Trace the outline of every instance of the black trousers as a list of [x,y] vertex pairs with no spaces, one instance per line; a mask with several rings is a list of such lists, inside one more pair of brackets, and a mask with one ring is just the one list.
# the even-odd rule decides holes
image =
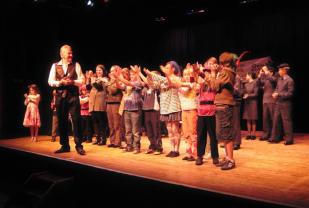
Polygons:
[[293,142],[294,138],[293,137],[293,131],[292,112],[292,104],[289,100],[284,102],[277,102],[275,105],[274,115],[273,124],[272,134],[271,138],[275,140],[280,140],[281,131],[281,127],[283,127],[284,137],[285,135],[285,140],[288,142]]
[[57,114],[58,120],[58,125],[60,137],[60,143],[63,147],[68,148],[69,148],[68,122],[69,116],[70,113],[72,119],[73,131],[74,139],[76,147],[82,147],[82,131],[81,124],[80,105],[79,96],[77,95],[68,95],[65,97],[57,96],[56,103]]
[[89,114],[88,116],[84,115],[86,116],[81,116],[81,123],[82,129],[83,141],[87,140],[91,140],[92,139],[93,131],[91,116]]
[[274,114],[275,104],[273,103],[264,103],[263,106],[263,133],[262,137],[268,139],[271,137],[272,127]]
[[92,111],[91,114],[93,125],[95,132],[97,136],[98,142],[102,141],[102,142],[106,143],[106,129],[108,124],[107,123],[107,113],[104,111]]
[[197,156],[199,157],[203,157],[205,153],[207,141],[207,133],[208,133],[210,138],[211,156],[213,158],[219,158],[218,147],[218,142],[216,138],[216,120],[215,116],[198,116],[197,127]]
[[234,143],[236,145],[241,145],[241,127],[240,110],[241,102],[237,101],[236,100],[236,104],[233,107],[233,120],[232,124]]
[[162,142],[160,132],[160,113],[159,111],[151,110],[149,111],[144,111],[144,124],[146,128],[146,132],[149,140],[150,142],[149,149],[160,151],[164,150],[163,149],[162,146]]

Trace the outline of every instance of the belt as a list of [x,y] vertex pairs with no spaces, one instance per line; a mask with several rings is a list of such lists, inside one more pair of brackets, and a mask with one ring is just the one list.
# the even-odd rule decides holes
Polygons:
[[214,105],[214,101],[200,101],[200,105]]

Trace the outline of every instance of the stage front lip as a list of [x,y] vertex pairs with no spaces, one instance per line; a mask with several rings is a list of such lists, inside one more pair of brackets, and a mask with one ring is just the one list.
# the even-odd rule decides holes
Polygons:
[[[241,158],[241,151],[246,148],[244,147],[234,156],[241,162],[237,161],[237,165],[236,169],[229,171],[222,171],[212,165],[212,160],[207,160],[203,166],[197,166],[192,162],[182,161],[181,159],[184,154],[177,158],[166,158],[164,154],[159,156],[155,155],[147,155],[143,153],[136,155],[129,153],[122,153],[120,149],[109,148],[90,144],[83,144],[88,155],[84,156],[79,156],[72,147],[69,153],[57,154],[53,153],[59,146],[59,142],[51,143],[48,136],[40,136],[39,142],[30,144],[29,138],[22,138],[6,140],[0,140],[0,146],[5,148],[55,159],[55,160],[64,161],[116,173],[137,177],[169,184],[191,188],[218,194],[241,198],[273,204],[285,206],[302,207],[307,207],[307,201],[296,201],[297,199],[286,202],[283,196],[276,198],[278,190],[272,189],[270,184],[264,184],[273,195],[272,200],[261,197],[260,192],[258,179],[263,178],[260,174],[262,171],[255,173],[257,179],[250,185],[253,170],[248,169],[247,161]],[[254,150],[251,145],[256,144],[266,146],[272,145],[259,141],[244,141],[242,146],[247,146],[249,153]],[[232,184],[225,184],[228,177],[238,178],[238,187]],[[150,167],[144,164],[152,164],[152,166],[160,170],[161,174],[151,174],[154,172],[146,169]],[[273,153],[273,157],[280,155],[280,150],[285,146],[281,144],[276,144],[281,146],[277,153]],[[147,146],[147,138],[143,138],[142,146]],[[120,160],[121,165],[117,166],[112,165],[111,159],[119,164]],[[247,172],[251,174],[248,180],[244,180],[241,176],[248,176]],[[269,193],[264,192],[263,196],[269,196]],[[163,143],[168,143],[167,139],[163,139]],[[293,145],[287,148],[291,152]],[[278,171],[277,167],[273,167],[274,171]],[[272,171],[267,168],[264,172]],[[75,146],[71,140],[71,147]],[[210,180],[215,176],[216,180]],[[218,182],[223,184],[216,186]],[[168,149],[168,144],[166,145],[165,149]],[[219,148],[221,154],[223,149]],[[260,155],[257,159],[261,161]],[[181,150],[185,148],[183,144]],[[285,176],[281,174],[279,178]],[[309,197],[309,187],[307,192]],[[298,144],[302,146],[307,144]],[[293,193],[293,192],[284,194],[284,195]],[[123,162],[124,158],[127,162]],[[276,184],[280,184],[279,180]],[[254,195],[255,191],[258,194]],[[249,183],[244,183],[246,181]]]

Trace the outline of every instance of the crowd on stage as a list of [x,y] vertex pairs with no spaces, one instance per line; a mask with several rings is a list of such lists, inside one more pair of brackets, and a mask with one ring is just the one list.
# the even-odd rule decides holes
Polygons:
[[[195,161],[195,165],[202,165],[206,150],[206,145],[210,144],[210,151],[213,164],[224,170],[229,170],[236,167],[233,151],[241,148],[241,119],[246,120],[248,133],[245,138],[249,140],[256,140],[256,123],[259,118],[263,120],[263,133],[259,140],[264,140],[270,143],[278,143],[283,140],[285,145],[294,144],[292,118],[292,99],[294,91],[294,81],[289,75],[290,66],[286,63],[280,64],[276,69],[270,64],[263,65],[256,73],[250,71],[242,78],[236,73],[238,56],[229,52],[222,53],[218,58],[214,57],[208,58],[204,64],[194,63],[189,63],[182,68],[174,61],[170,61],[156,69],[142,68],[136,64],[127,68],[114,65],[108,70],[103,64],[98,64],[95,70],[87,70],[84,75],[78,62],[73,62],[73,55],[72,48],[68,45],[63,45],[60,50],[60,61],[52,65],[47,83],[52,87],[52,97],[51,108],[53,112],[52,127],[52,141],[56,141],[56,136],[60,135],[61,148],[54,153],[70,152],[69,137],[69,123],[71,123],[77,154],[86,155],[82,142],[91,143],[95,145],[106,145],[110,148],[117,148],[124,152],[141,153],[141,137],[144,130],[149,141],[149,145],[145,153],[149,154],[158,155],[165,153],[166,157],[174,158],[179,156],[181,138],[185,138],[185,154],[182,159],[186,161]],[[32,141],[37,141],[38,128],[41,124],[38,108],[40,98],[40,94],[36,85],[29,85],[29,94],[25,94],[25,104],[27,108],[24,121],[24,126],[29,127]],[[170,147],[163,152],[162,135],[165,129],[170,142]],[[262,103],[263,109],[262,118],[258,117],[258,97],[261,92],[263,96]],[[219,160],[218,145],[219,141],[225,149],[225,156]]]

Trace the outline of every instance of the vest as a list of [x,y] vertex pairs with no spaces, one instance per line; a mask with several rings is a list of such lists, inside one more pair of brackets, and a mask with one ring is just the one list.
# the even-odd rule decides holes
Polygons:
[[[64,71],[62,67],[62,65],[55,64],[56,74],[56,80],[59,81],[63,78],[66,77],[71,78],[69,79],[76,80],[77,78],[77,74],[75,68],[75,63],[70,63],[68,66],[67,72],[65,75]],[[78,87],[74,85],[69,85],[71,86],[61,86],[57,88],[59,92],[60,91],[66,90],[69,96],[70,95],[79,95],[79,89]],[[62,93],[61,91],[60,93]]]

